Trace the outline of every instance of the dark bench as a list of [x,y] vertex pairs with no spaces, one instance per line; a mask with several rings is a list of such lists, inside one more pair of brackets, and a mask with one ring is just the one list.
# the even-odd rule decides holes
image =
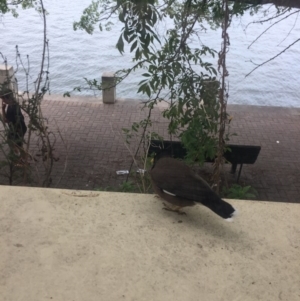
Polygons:
[[[262,146],[242,145],[238,145],[228,144],[229,150],[225,151],[224,156],[226,163],[231,163],[232,165],[231,169],[231,173],[236,173],[237,165],[240,164],[237,180],[238,184],[243,164],[254,164],[258,156]],[[179,141],[166,141],[156,140],[152,140],[149,149],[149,154],[155,153],[159,149],[163,149],[170,150],[175,158],[184,159],[187,154],[186,150]],[[206,162],[213,162],[214,160],[207,158]]]

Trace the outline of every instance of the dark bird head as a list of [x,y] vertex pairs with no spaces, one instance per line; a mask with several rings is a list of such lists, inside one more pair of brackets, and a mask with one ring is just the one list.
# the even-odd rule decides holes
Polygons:
[[158,150],[155,154],[155,155],[153,159],[153,167],[154,167],[157,161],[162,158],[168,157],[172,157],[171,151],[170,150],[166,150],[162,149],[163,150]]

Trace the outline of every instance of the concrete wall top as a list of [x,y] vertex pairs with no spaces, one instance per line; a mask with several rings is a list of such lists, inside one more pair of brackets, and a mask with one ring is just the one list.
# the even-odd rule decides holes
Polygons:
[[240,213],[233,223],[228,223],[202,206],[186,209],[187,216],[182,216],[163,210],[161,201],[152,195],[60,190],[1,186],[0,219],[0,296],[3,301],[28,301],[57,300],[61,301],[138,300],[190,301],[247,300],[300,300],[300,204],[295,204],[230,200],[233,205],[239,209]]

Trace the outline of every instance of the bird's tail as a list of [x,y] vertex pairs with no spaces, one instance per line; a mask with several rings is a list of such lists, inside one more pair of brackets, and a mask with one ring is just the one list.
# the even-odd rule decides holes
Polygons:
[[212,210],[215,213],[228,221],[232,221],[232,219],[237,213],[236,209],[230,204],[220,198],[216,195],[213,197],[206,201],[202,201],[201,203],[205,206]]

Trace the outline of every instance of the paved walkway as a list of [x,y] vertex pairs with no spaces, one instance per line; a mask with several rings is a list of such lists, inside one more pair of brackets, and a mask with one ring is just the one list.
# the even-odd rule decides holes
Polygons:
[[[43,103],[44,116],[48,118],[50,127],[57,136],[55,155],[59,157],[59,161],[55,164],[53,172],[53,187],[77,189],[101,189],[121,184],[127,177],[123,175],[116,175],[117,170],[129,169],[132,162],[132,156],[130,152],[134,153],[138,137],[133,137],[131,145],[127,148],[125,144],[125,138],[121,131],[123,127],[129,128],[133,122],[138,121],[147,116],[147,112],[140,110],[141,106],[135,101],[121,101],[113,105],[106,105],[92,99],[58,100],[53,97]],[[261,145],[262,148],[257,161],[254,165],[244,165],[240,183],[250,185],[258,191],[260,200],[267,200],[287,202],[300,202],[300,142],[299,138],[300,128],[300,109],[235,105],[229,105],[228,110],[233,117],[230,130],[238,135],[232,137],[230,143]],[[160,117],[160,112],[157,108],[153,113],[153,130],[167,138],[167,122]],[[230,178],[228,165],[226,172]],[[60,135],[56,129],[60,128]],[[60,140],[62,135],[64,142]]]

